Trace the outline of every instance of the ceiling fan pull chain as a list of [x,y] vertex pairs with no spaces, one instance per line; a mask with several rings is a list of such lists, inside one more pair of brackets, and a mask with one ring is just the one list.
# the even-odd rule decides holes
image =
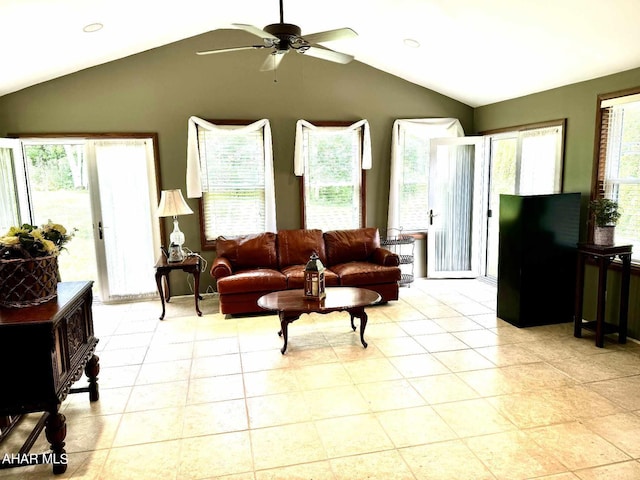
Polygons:
[[280,23],[284,23],[283,16],[283,0],[280,0],[279,4],[280,6]]

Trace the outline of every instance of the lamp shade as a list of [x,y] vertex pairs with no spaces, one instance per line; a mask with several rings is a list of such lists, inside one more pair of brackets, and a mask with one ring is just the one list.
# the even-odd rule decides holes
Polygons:
[[180,189],[174,189],[172,190],[163,190],[161,193],[161,197],[157,212],[157,216],[162,217],[184,215],[194,213],[184,199]]

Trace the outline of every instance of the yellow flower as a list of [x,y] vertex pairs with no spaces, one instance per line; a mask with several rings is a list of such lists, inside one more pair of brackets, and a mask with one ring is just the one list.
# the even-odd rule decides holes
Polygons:
[[0,237],[0,244],[4,245],[5,246],[9,246],[18,245],[19,243],[19,238],[16,236],[12,236],[6,235],[8,236]]
[[58,249],[54,243],[52,241],[44,239],[43,241],[42,239],[43,246],[45,251],[50,254],[56,254],[58,253]]

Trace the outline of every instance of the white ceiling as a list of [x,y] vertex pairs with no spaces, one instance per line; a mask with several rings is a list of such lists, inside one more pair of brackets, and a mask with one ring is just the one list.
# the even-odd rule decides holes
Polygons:
[[[357,60],[475,107],[634,68],[640,67],[640,0],[326,0],[318,1],[284,0],[284,21],[301,27],[304,34],[350,26],[360,35],[355,39],[325,44],[329,48],[354,55]],[[0,37],[2,65],[0,69],[0,96],[89,67],[237,23],[251,24],[260,27],[279,22],[279,0],[0,0]],[[83,33],[83,26],[94,22],[104,23],[104,29],[94,33]],[[402,41],[407,38],[416,39],[421,45],[418,49],[406,47]],[[241,51],[223,55],[247,55]],[[212,57],[202,57],[202,61],[211,61]]]

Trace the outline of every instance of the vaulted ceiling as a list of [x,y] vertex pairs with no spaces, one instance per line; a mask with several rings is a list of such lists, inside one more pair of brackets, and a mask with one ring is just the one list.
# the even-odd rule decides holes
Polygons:
[[[358,33],[358,38],[323,44],[328,48],[353,55],[356,60],[476,107],[622,71],[640,67],[640,0],[325,0],[316,2],[284,0],[284,21],[301,27],[303,35],[348,26]],[[3,46],[0,73],[0,96],[67,74],[237,23],[254,25],[260,28],[280,21],[279,0],[160,0],[0,0],[0,42]],[[86,33],[82,28],[95,22],[104,25],[98,32]],[[242,62],[247,52],[239,51],[217,55],[234,55]],[[204,56],[202,62],[215,61],[214,56]],[[250,44],[258,37],[247,34]],[[229,45],[210,44],[210,49]]]

